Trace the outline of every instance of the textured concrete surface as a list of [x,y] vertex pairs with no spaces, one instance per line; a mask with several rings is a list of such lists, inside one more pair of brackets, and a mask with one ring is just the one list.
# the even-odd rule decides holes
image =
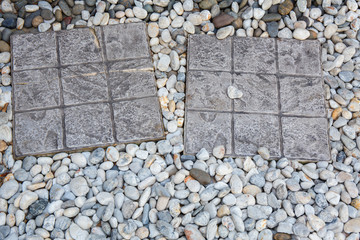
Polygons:
[[85,149],[112,144],[162,139],[164,135],[159,102],[156,96],[156,84],[145,29],[145,24],[140,23],[101,27],[94,29],[85,28],[66,31],[33,34],[13,35],[11,41],[13,55],[12,67],[14,106],[14,139],[15,157]]
[[[262,146],[268,148],[272,157],[277,158],[286,157],[290,159],[311,160],[329,160],[328,126],[325,114],[325,106],[323,80],[321,76],[320,53],[320,43],[315,41],[279,40],[272,39],[231,37],[224,40],[217,40],[214,36],[192,35],[189,39],[188,63],[189,69],[187,77],[185,136],[185,153],[190,154],[195,154],[204,146],[209,152],[217,145],[225,145],[227,156],[241,156],[257,154],[257,149]],[[239,99],[230,99],[227,95],[228,86],[234,86],[243,92],[243,96]]]

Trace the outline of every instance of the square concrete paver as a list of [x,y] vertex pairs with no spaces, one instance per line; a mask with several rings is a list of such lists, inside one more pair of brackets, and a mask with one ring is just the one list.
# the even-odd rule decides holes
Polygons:
[[13,55],[12,63],[13,89],[14,102],[13,106],[14,120],[14,153],[16,158],[23,157],[29,155],[48,154],[63,151],[70,151],[78,149],[86,149],[118,143],[135,142],[146,140],[155,140],[164,138],[164,132],[159,102],[156,93],[156,85],[144,23],[112,25],[91,29],[87,28],[47,33],[16,35],[12,36],[11,43]]
[[[323,82],[321,75],[320,54],[320,42],[310,40],[306,41],[231,37],[224,40],[218,40],[213,36],[191,35],[188,42],[188,62],[189,70],[187,74],[186,109],[185,134],[185,154],[195,154],[203,147],[210,151],[217,145],[225,145],[227,156],[245,156],[257,154],[257,149],[262,146],[269,149],[271,157],[276,158],[286,157],[290,159],[313,160],[326,160],[330,159]],[[243,92],[243,96],[239,99],[230,99],[227,95],[228,86],[234,86]]]

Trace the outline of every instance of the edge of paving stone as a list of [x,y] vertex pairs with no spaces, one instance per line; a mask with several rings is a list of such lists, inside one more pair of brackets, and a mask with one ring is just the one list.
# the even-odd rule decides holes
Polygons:
[[[331,161],[331,151],[329,133],[329,121],[327,115],[328,110],[325,97],[325,86],[324,75],[322,70],[321,53],[322,48],[320,42],[316,40],[296,40],[299,41],[316,41],[319,49],[320,75],[322,88],[324,92],[323,93],[323,103],[325,111],[323,118],[327,119],[327,130],[326,128],[327,134],[327,142],[329,155],[329,159],[324,160],[312,159],[303,159],[287,157],[288,160],[293,161],[297,161],[301,163],[308,163],[322,161]],[[187,97],[187,91],[186,91],[185,102],[185,113],[184,136],[184,141],[187,142],[187,130],[186,132],[187,124],[187,118],[186,116],[188,112],[186,101]],[[257,154],[238,155],[234,154],[225,154],[224,157],[233,157],[238,158],[236,157],[244,158],[248,156],[253,157],[257,155]],[[188,66],[186,74],[186,80],[188,76],[190,70],[189,68],[190,64],[189,59],[190,61],[190,54],[191,53],[187,52],[187,67]],[[196,153],[188,152],[187,149],[187,145],[185,142],[184,147],[183,155],[196,155]],[[193,34],[188,37],[187,47],[187,51],[189,51],[190,43],[193,35],[201,35],[202,34]],[[273,160],[279,160],[286,156],[274,157],[272,156],[270,161]],[[286,41],[290,39],[285,39],[275,38],[275,41]],[[231,36],[231,38],[250,38],[248,37],[243,37]],[[218,40],[213,34],[213,38],[217,41],[222,41]],[[186,84],[186,89],[187,89],[188,84]],[[289,40],[294,40],[293,38]]]
[[[118,142],[106,144],[99,144],[89,147],[69,148],[58,150],[29,154],[23,154],[17,155],[15,145],[16,145],[15,134],[15,126],[16,128],[15,119],[15,109],[14,86],[12,82],[11,87],[12,87],[11,91],[12,127],[12,155],[15,160],[19,160],[24,158],[28,156],[40,157],[51,156],[57,153],[65,152],[68,153],[73,153],[85,151],[91,151],[97,148],[105,148],[111,146],[115,146],[121,144],[139,144],[143,142],[156,141],[162,140],[166,139],[166,133],[162,114],[160,101],[157,95],[155,96],[159,103],[159,112],[162,132],[160,137],[150,138],[145,138],[138,141],[134,141]],[[43,34],[43,32],[34,32],[28,31],[30,32],[16,32],[10,36],[10,40],[11,54],[13,51],[13,39],[15,35],[31,34],[35,35],[39,34]],[[149,37],[147,33],[146,34],[146,29],[147,23],[143,22],[138,22],[136,23],[122,23],[125,24],[141,24],[145,25],[145,31],[146,39],[148,44],[147,46],[150,57],[153,56],[149,44]],[[76,31],[79,28],[75,28],[70,30],[64,30],[56,31],[55,34],[58,32]],[[13,69],[13,63],[14,59],[13,55],[11,55],[11,69]],[[110,25],[104,26],[98,26],[95,28],[102,28]],[[155,74],[154,66],[153,66],[152,72]],[[11,79],[13,76],[13,71],[11,71]],[[154,78],[155,82],[154,83],[156,88],[156,79]],[[152,57],[150,60],[153,65]],[[81,27],[84,28],[91,28],[89,27]],[[53,31],[46,31],[49,32],[55,32]]]

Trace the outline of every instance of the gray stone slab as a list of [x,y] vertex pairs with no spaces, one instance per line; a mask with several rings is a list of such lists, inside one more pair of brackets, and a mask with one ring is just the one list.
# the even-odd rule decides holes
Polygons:
[[61,65],[69,65],[85,63],[101,62],[103,61],[102,44],[102,38],[100,28],[93,29],[89,28],[84,28],[82,29],[78,29],[67,31],[63,31],[57,32],[58,36],[60,60]]
[[162,138],[164,135],[164,131],[161,119],[160,107],[158,97],[149,97],[151,98],[146,98],[134,100],[116,102],[112,104],[114,112],[114,120],[115,124],[116,138],[117,142],[134,142],[142,140],[154,140]]
[[276,74],[276,58],[275,39],[271,38],[233,38],[234,42],[233,44],[234,50],[234,71],[256,73],[263,73]]
[[61,69],[61,76],[63,92],[64,105],[68,105],[75,104],[95,102],[100,101],[104,101],[108,100],[108,90],[105,65],[97,63],[97,64],[76,65],[72,66],[65,67]]
[[109,64],[109,80],[112,98],[114,100],[145,97],[152,96],[156,96],[156,81],[152,69],[150,64],[149,66],[149,59],[142,59],[135,61],[130,61],[135,65],[129,66],[129,69],[123,69],[123,65],[116,62]]
[[321,76],[320,50],[320,43],[316,40],[309,40],[303,41],[284,39],[277,40],[278,50],[279,74],[299,75],[316,76]]
[[227,89],[231,84],[232,78],[230,73],[222,72],[196,71],[190,71],[188,74],[187,88],[186,90],[187,96],[186,101],[186,105],[188,109],[199,110],[209,110],[228,111],[232,111],[232,104],[231,100],[227,95]]
[[284,153],[285,157],[291,158],[315,160],[330,160],[329,147],[328,143],[327,120],[326,118],[308,118],[286,117],[282,117],[282,128]]
[[51,154],[57,152],[79,150],[88,150],[100,146],[104,147],[111,144],[163,139],[165,134],[163,126],[161,110],[157,94],[153,63],[150,55],[144,22],[94,28],[85,28],[46,33],[16,35],[11,38],[13,51],[12,72],[13,80],[14,158],[20,158],[28,155]]
[[111,115],[110,104],[106,103],[101,103],[97,104],[93,104],[68,107],[64,109],[65,120],[65,124],[66,146],[70,148],[74,148],[85,147],[95,145],[104,145],[114,143]]
[[280,141],[280,130],[279,117],[273,115],[251,114],[234,114],[234,151],[236,155],[256,155],[259,147],[265,147],[269,149],[271,156],[277,158],[281,156]]
[[59,151],[64,148],[63,139],[63,132],[61,112],[59,109],[55,109],[51,110],[44,110],[21,113],[15,113],[14,145],[15,155],[16,156],[20,157],[25,155],[55,152]]
[[207,35],[190,35],[189,38],[188,55],[188,68],[191,70],[199,70],[222,71],[231,71],[231,38],[227,38],[223,40],[217,40],[215,36]]
[[131,24],[121,24],[104,26],[103,28],[106,53],[108,60],[115,60],[137,58],[149,57],[150,56],[145,29],[145,23],[135,23]]
[[281,110],[283,114],[325,117],[325,106],[324,97],[323,82],[322,78],[318,77],[292,77],[287,76],[279,78],[280,84]]
[[55,36],[55,32],[46,32],[48,33],[36,34],[20,34],[12,35],[11,39],[13,71],[24,70],[29,69],[40,68],[55,67],[58,65],[57,56]]
[[14,106],[16,111],[25,110],[41,109],[42,108],[55,107],[60,105],[60,86],[59,82],[58,69],[54,68],[47,68],[49,69],[31,70],[27,70],[13,73],[13,85],[15,94],[14,95]]
[[231,125],[232,117],[231,113],[202,112],[194,111],[187,111],[186,117],[185,146],[185,150],[187,154],[194,154],[198,152],[201,148],[205,148],[211,153],[213,148],[219,145],[225,145],[226,154],[232,154],[233,151],[232,146],[232,130]]
[[235,111],[271,113],[279,113],[278,100],[278,96],[277,79],[275,75],[247,74],[233,74],[234,81],[234,85],[243,92],[243,96],[239,99],[234,99],[234,109]]
[[[227,146],[227,154],[231,156],[257,155],[257,149],[262,146],[268,148],[273,158],[286,157],[290,159],[328,160],[330,154],[327,139],[327,122],[325,116],[324,92],[321,74],[320,55],[320,47],[319,42],[310,40],[306,41],[260,38],[248,38],[230,37],[225,40],[218,40],[214,36],[202,35],[193,35],[189,37],[188,52],[188,69],[186,81],[186,116],[184,133],[185,137],[185,154],[195,154],[203,147],[211,151],[214,146],[221,144]],[[244,94],[241,98],[232,100],[227,95],[227,89],[232,84]],[[301,149],[305,147],[309,146],[303,154]],[[291,117],[300,117],[294,120],[290,121]],[[281,125],[281,118],[285,119]]]

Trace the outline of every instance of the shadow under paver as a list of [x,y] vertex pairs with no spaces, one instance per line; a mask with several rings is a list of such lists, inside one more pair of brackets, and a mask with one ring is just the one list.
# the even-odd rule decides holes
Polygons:
[[[320,44],[316,41],[283,40],[267,38],[249,38],[231,37],[224,40],[218,40],[214,36],[204,35],[190,35],[188,43],[188,64],[186,102],[185,140],[185,154],[195,154],[203,147],[210,151],[217,145],[225,145],[227,156],[245,156],[257,154],[257,149],[263,146],[269,149],[271,157],[278,159],[284,157],[289,159],[312,160],[330,160],[330,154],[328,135],[328,126],[325,111],[325,102],[320,60]],[[228,86],[234,86],[243,92],[243,96],[239,99],[230,99],[227,95]]]
[[65,31],[34,34],[24,34],[12,36],[11,43],[13,55],[12,64],[13,87],[14,153],[16,158],[32,155],[41,155],[59,152],[86,149],[118,143],[138,142],[146,140],[156,140],[164,138],[164,132],[159,101],[156,95],[156,83],[144,23],[133,23],[99,27],[94,29],[85,28]]

